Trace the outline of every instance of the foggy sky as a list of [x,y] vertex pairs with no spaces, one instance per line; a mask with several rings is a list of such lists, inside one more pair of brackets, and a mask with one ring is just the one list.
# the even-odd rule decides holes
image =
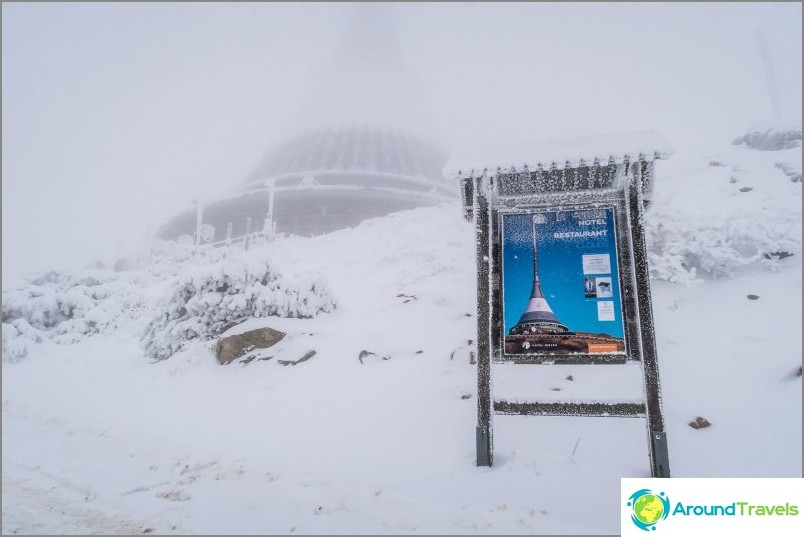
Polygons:
[[[291,133],[323,120],[330,86],[339,78],[337,58],[352,7],[346,4],[129,4],[12,4],[2,5],[2,254],[3,288],[15,284],[22,275],[52,267],[77,268],[96,258],[110,265],[121,255],[143,253],[156,229],[178,211],[188,208],[193,195],[206,199],[232,191],[272,145]],[[678,148],[697,148],[730,141],[755,122],[774,119],[754,32],[763,31],[773,62],[784,118],[801,121],[801,3],[676,4],[434,4],[412,3],[393,5],[399,54],[407,68],[405,82],[411,90],[389,95],[389,112],[410,120],[445,147],[645,129],[658,130]],[[343,75],[337,95],[358,96],[365,83],[351,93],[349,76]],[[415,111],[398,104],[415,92]]]

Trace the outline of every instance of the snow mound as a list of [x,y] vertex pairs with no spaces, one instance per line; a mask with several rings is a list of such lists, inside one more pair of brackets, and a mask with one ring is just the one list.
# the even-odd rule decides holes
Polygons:
[[157,314],[147,326],[143,341],[147,355],[160,360],[168,358],[183,347],[186,341],[197,339],[206,340],[220,334],[228,324],[251,317],[264,317],[273,316],[299,318],[313,318],[320,312],[331,312],[335,307],[335,302],[326,286],[320,278],[308,276],[285,278],[274,272],[262,257],[261,252],[256,255],[244,255],[216,262],[179,279],[177,283],[170,289],[168,298],[162,302]]

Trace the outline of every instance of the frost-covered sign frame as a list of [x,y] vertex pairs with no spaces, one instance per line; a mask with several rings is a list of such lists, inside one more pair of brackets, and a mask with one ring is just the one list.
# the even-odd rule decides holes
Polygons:
[[[663,422],[645,239],[642,218],[652,190],[654,162],[673,153],[666,141],[654,132],[639,132],[600,137],[515,146],[455,154],[444,171],[460,181],[465,216],[474,221],[477,242],[478,326],[478,384],[477,465],[493,464],[492,415],[497,414],[646,417],[652,476],[670,477],[666,436]],[[491,389],[492,363],[505,362],[524,364],[620,364],[631,361],[642,365],[645,402],[517,402],[494,399]]]

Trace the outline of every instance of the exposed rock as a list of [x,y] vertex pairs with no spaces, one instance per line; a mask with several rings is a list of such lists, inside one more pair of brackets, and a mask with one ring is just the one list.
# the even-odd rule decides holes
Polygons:
[[775,252],[770,252],[763,254],[763,257],[767,259],[774,259],[781,260],[794,255],[795,254],[785,251],[779,251]]
[[462,401],[463,400],[467,400],[471,398],[473,396],[470,394],[465,394],[461,396]]
[[358,357],[360,364],[364,364],[369,362],[373,362],[386,361],[392,358],[389,356],[381,356],[373,352],[365,350],[361,350]]
[[749,192],[753,190],[753,188],[751,187],[743,187],[738,190],[741,192]]
[[760,297],[758,295],[750,294],[746,297],[750,300],[756,300]]
[[691,428],[698,429],[705,428],[711,426],[711,423],[706,419],[698,415],[693,421],[688,424]]
[[261,349],[271,347],[283,339],[286,334],[270,328],[265,327],[226,337],[219,339],[216,345],[216,354],[220,363],[225,365],[242,356],[254,349]]
[[569,381],[573,381],[574,379],[573,375],[568,375],[565,379]]
[[299,359],[294,361],[288,360],[278,360],[278,364],[285,366],[290,365],[294,366],[298,364],[306,361],[313,357],[317,352],[314,350],[309,350]]
[[259,357],[258,359],[257,354],[250,354],[238,362],[244,366],[247,365],[256,359],[258,361],[267,361],[273,359],[274,357],[273,355],[269,356]]
[[416,296],[415,295],[399,294],[395,297],[399,298],[403,298],[405,299],[402,303],[407,303],[413,301],[418,300]]

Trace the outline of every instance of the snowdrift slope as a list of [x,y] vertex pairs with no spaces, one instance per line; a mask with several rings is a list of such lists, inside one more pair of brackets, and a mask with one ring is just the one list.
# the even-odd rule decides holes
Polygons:
[[[266,325],[289,333],[282,357],[222,367],[214,359],[212,342],[192,341],[169,359],[156,363],[145,357],[139,341],[145,321],[135,319],[116,330],[62,345],[49,340],[31,346],[25,359],[3,362],[3,533],[380,533],[619,533],[619,477],[649,475],[644,421],[638,419],[495,417],[495,467],[474,467],[475,370],[468,359],[475,330],[474,232],[455,205],[404,212],[322,237],[282,239],[265,248],[273,267],[288,277],[323,277],[337,302],[336,310],[310,319],[253,318],[230,332]],[[666,217],[667,227],[656,236],[675,246],[653,251],[666,280],[700,280],[696,285],[654,281],[653,296],[673,476],[801,476],[801,378],[792,375],[801,362],[800,186],[779,175],[744,148],[727,148],[718,158],[749,161],[761,171],[739,180],[751,180],[755,191],[741,192],[722,167],[708,165],[715,155],[693,155],[661,170],[651,218]],[[638,395],[638,369],[623,365],[623,382],[601,366],[555,367],[496,367],[495,390],[533,398]],[[701,224],[691,191],[733,224],[765,213],[791,226],[777,236],[730,233],[721,217],[707,221],[722,231],[720,241],[732,278],[715,279],[695,265],[694,251],[706,251],[704,233],[695,246],[678,238]],[[158,275],[140,289],[145,304],[154,304],[168,286]],[[759,254],[769,247],[793,250],[793,257],[768,261]],[[296,359],[307,350],[317,350],[313,358],[296,366],[279,366],[278,358]],[[709,429],[694,430],[686,424],[700,414],[713,422]],[[360,362],[361,350],[375,353]]]

